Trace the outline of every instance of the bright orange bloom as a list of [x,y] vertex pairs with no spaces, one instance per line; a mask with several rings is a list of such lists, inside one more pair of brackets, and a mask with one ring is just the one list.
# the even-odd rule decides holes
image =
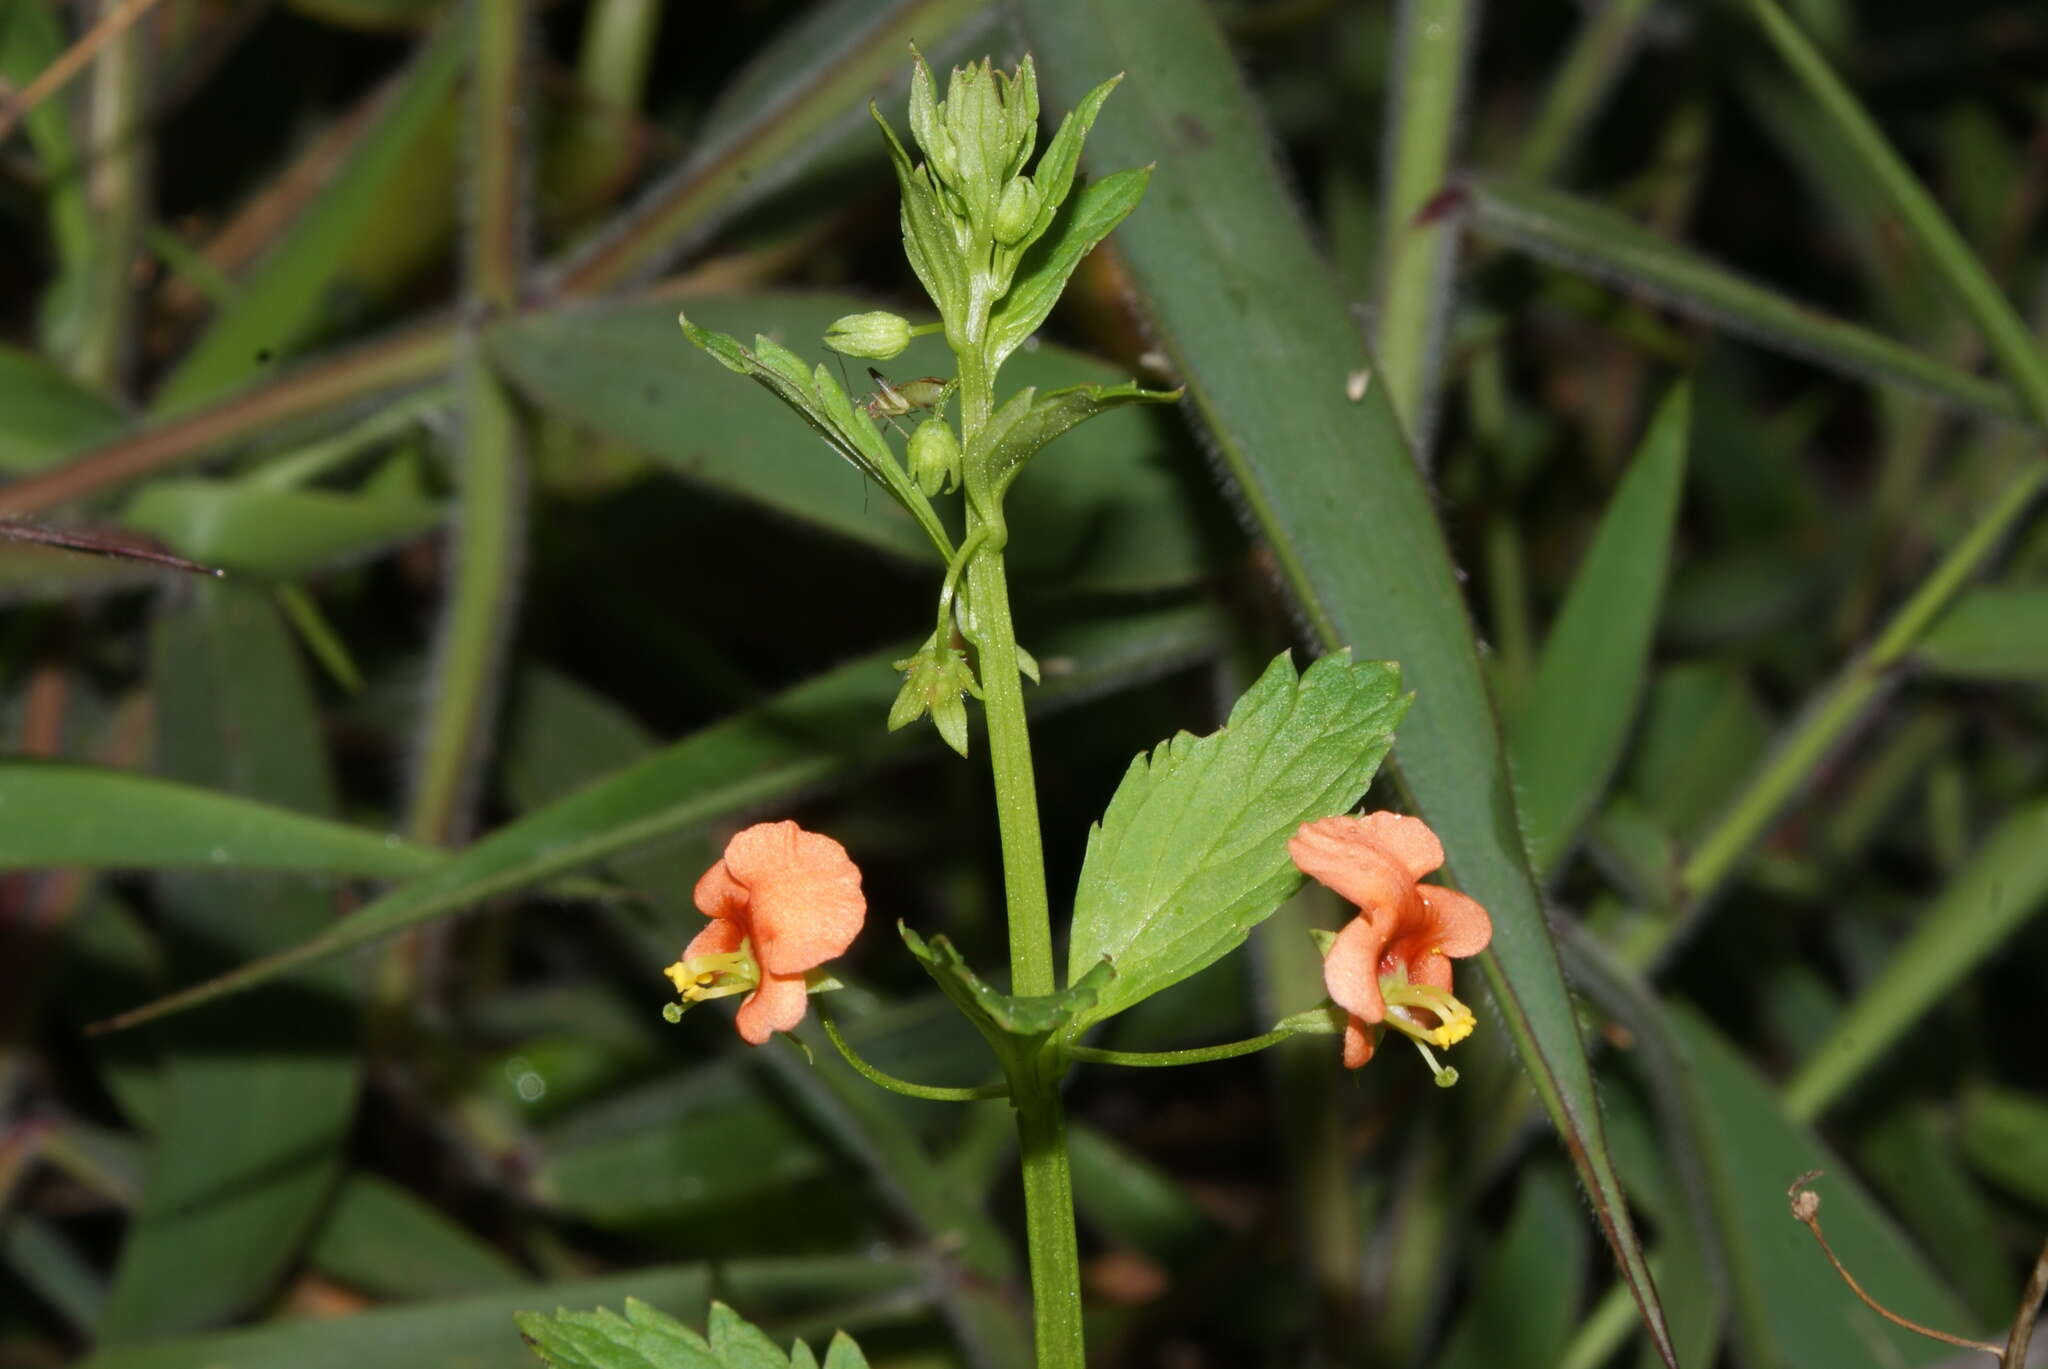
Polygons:
[[732,837],[722,858],[697,882],[693,897],[698,909],[714,920],[685,947],[683,958],[665,971],[686,1004],[747,991],[737,1017],[738,1032],[751,1044],[764,1044],[775,1032],[792,1030],[807,1010],[806,972],[845,952],[861,928],[867,910],[859,871],[839,842],[785,821],[753,825]]
[[1421,819],[1387,811],[1367,815],[1333,817],[1302,825],[1288,843],[1295,866],[1358,906],[1359,914],[1338,933],[1325,958],[1323,978],[1332,999],[1350,1015],[1344,1037],[1344,1064],[1358,1069],[1372,1057],[1378,1033],[1367,1028],[1389,1025],[1414,1039],[1442,1085],[1455,1081],[1456,1074],[1439,1066],[1428,1046],[1448,1047],[1470,1034],[1475,1021],[1469,1008],[1453,996],[1451,958],[1475,955],[1490,943],[1491,918],[1476,901],[1458,891],[1418,882],[1443,864],[1444,854],[1438,838]]

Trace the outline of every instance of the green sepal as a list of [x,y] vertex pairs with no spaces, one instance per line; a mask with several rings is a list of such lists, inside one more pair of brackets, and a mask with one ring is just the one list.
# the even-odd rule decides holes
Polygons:
[[735,372],[748,376],[778,397],[826,441],[829,446],[889,493],[923,528],[944,560],[951,562],[955,547],[929,502],[909,478],[865,412],[854,407],[836,377],[822,363],[812,370],[796,354],[760,335],[751,350],[730,336],[697,326],[680,314],[677,319],[688,340]]
[[991,365],[998,366],[1044,322],[1080,261],[1127,217],[1143,196],[1151,174],[1150,166],[1120,171],[1088,185],[1074,198],[1071,209],[1060,215],[1024,254],[1016,273],[1001,301],[993,309],[988,327],[988,346]]
[[906,944],[942,990],[990,1042],[1009,1071],[1013,1060],[1030,1061],[1051,1038],[1069,1036],[1071,1026],[1093,1007],[1116,975],[1107,961],[1097,963],[1065,989],[1049,995],[1006,996],[987,985],[971,970],[946,937],[936,936],[928,943],[900,921],[898,929]]
[[1053,440],[1092,417],[1130,405],[1178,402],[1185,390],[1159,391],[1143,389],[1133,381],[1118,385],[1085,384],[1038,393],[1030,386],[1017,391],[999,408],[964,458],[983,486],[999,498],[1032,456]]

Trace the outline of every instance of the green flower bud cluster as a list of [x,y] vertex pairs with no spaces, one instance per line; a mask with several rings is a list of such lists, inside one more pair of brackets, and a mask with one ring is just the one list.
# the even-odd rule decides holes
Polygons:
[[906,677],[886,723],[891,733],[929,714],[942,739],[963,758],[968,754],[967,719],[963,695],[981,693],[963,652],[948,644],[942,646],[935,633],[913,656],[892,663]]

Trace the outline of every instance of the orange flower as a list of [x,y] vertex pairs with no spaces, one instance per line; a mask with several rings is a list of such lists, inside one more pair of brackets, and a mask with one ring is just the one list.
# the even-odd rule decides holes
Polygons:
[[1358,906],[1359,914],[1336,935],[1325,956],[1324,979],[1332,1000],[1350,1014],[1344,1038],[1344,1064],[1357,1069],[1372,1057],[1378,1033],[1366,1029],[1387,1024],[1414,1039],[1441,1085],[1455,1082],[1456,1072],[1439,1067],[1428,1046],[1447,1048],[1469,1035],[1475,1022],[1470,1009],[1452,995],[1451,958],[1475,955],[1490,944],[1490,917],[1476,901],[1458,891],[1418,882],[1443,864],[1444,854],[1438,838],[1421,819],[1389,812],[1333,817],[1302,825],[1288,843],[1295,866]]
[[859,871],[839,842],[786,821],[753,825],[732,837],[723,856],[697,883],[693,898],[699,910],[714,920],[685,947],[683,958],[665,971],[686,1004],[747,992],[736,1019],[739,1032],[750,1044],[764,1044],[774,1032],[791,1030],[803,1019],[807,1006],[806,972],[845,952],[861,928],[867,910]]

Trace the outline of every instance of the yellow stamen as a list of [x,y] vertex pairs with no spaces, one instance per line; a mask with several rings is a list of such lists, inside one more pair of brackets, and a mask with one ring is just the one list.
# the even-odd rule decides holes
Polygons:
[[743,942],[740,950],[729,953],[716,953],[681,960],[663,970],[684,1002],[689,1004],[751,991],[759,985],[759,968],[751,953],[750,944]]
[[[1447,1048],[1465,1039],[1473,1031],[1476,1021],[1470,1009],[1447,990],[1411,983],[1401,974],[1383,977],[1380,983],[1382,997],[1387,1006],[1386,1023],[1417,1041]],[[1432,1015],[1437,1022],[1435,1026],[1426,1025],[1417,1015],[1418,1010]]]

